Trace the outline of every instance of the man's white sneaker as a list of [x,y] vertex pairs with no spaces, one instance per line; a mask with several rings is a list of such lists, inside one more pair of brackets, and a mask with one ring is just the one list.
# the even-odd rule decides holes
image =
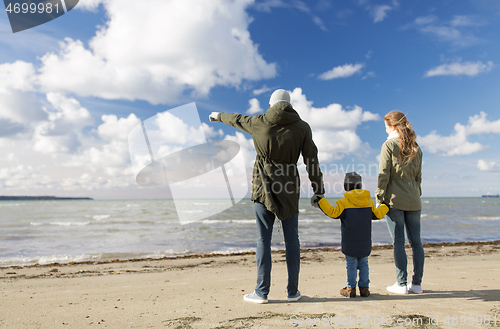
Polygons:
[[255,291],[253,293],[244,295],[244,300],[250,302],[262,304],[268,303],[268,299],[266,298],[261,297],[256,294]]
[[413,285],[411,282],[407,287],[408,292],[411,293],[419,294],[423,293],[423,290],[421,285]]
[[387,291],[398,294],[408,294],[408,290],[406,284],[405,286],[401,286],[396,282],[394,285],[386,287]]

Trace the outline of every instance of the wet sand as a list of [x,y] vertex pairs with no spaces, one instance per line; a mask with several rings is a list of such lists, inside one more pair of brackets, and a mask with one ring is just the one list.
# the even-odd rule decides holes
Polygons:
[[[396,280],[391,247],[375,247],[369,259],[371,297],[344,298],[338,292],[345,284],[346,275],[344,255],[338,250],[323,249],[303,250],[299,288],[304,296],[300,301],[291,303],[286,300],[286,267],[283,252],[273,253],[272,285],[268,304],[254,304],[243,301],[243,295],[252,292],[255,285],[256,271],[254,254],[196,256],[155,260],[137,260],[96,263],[58,264],[38,266],[0,268],[0,328],[81,328],[85,327],[128,328],[291,328],[300,327],[371,328],[384,327],[413,328],[475,328],[500,327],[500,241],[492,242],[425,245],[426,259],[422,294],[396,295],[386,292],[386,286],[392,285]],[[411,274],[411,249],[407,249]]]

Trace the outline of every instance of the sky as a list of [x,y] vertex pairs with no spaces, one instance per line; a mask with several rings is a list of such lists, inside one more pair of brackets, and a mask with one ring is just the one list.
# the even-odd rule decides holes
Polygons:
[[[404,112],[418,136],[417,141],[423,151],[423,197],[470,197],[500,193],[500,4],[498,0],[313,0],[309,1],[291,0],[81,0],[72,11],[50,22],[22,32],[12,33],[6,11],[0,14],[0,195],[52,195],[66,197],[84,196],[99,199],[152,198],[161,195],[136,184],[129,151],[128,135],[140,122],[176,107],[195,102],[207,139],[238,141],[250,172],[255,153],[251,136],[221,123],[210,123],[208,117],[211,112],[226,112],[250,115],[265,113],[271,93],[280,87],[290,92],[294,109],[311,125],[329,197],[341,196],[344,172],[355,170],[363,176],[364,188],[375,193],[380,149],[386,138],[383,116],[394,109]],[[299,162],[304,198],[312,193],[303,164]]]

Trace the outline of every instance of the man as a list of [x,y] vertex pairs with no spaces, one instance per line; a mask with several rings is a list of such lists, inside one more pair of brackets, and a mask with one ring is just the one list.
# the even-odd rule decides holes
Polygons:
[[252,135],[254,144],[257,154],[253,171],[253,182],[252,199],[254,203],[258,233],[256,256],[257,262],[257,284],[254,292],[244,296],[244,300],[256,303],[267,303],[271,280],[271,241],[274,222],[276,217],[281,220],[284,234],[286,251],[286,259],[288,274],[288,301],[297,301],[302,297],[298,289],[298,282],[300,266],[300,246],[298,234],[298,209],[300,193],[300,181],[296,163],[301,153],[311,182],[314,193],[313,199],[324,194],[324,186],[317,156],[317,148],[312,139],[312,133],[308,124],[302,120],[290,103],[290,96],[288,92],[282,89],[277,89],[270,98],[270,107],[265,114],[260,114],[253,117],[235,114],[213,112],[210,116],[210,122],[218,121],[232,126]]

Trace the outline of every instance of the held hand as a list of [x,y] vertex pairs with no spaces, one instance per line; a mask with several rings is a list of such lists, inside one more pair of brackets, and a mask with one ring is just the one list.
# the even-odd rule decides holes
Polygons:
[[218,116],[219,112],[212,112],[209,116],[210,122],[218,122],[219,120],[218,121]]
[[314,194],[312,198],[311,199],[311,206],[316,207],[314,208],[319,208],[318,202],[325,196],[323,195]]

